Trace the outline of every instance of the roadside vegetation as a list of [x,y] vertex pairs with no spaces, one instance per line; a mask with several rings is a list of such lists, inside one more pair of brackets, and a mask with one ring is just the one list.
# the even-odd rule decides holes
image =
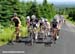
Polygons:
[[16,35],[12,33],[15,31],[14,25],[11,25],[14,23],[11,23],[11,19],[13,15],[13,13],[15,13],[16,12],[20,19],[22,24],[21,29],[21,36],[24,37],[28,35],[27,30],[26,23],[25,19],[26,21],[26,16],[30,16],[34,14],[35,16],[36,14],[37,18],[39,18],[43,17],[48,19],[49,22],[54,16],[57,12],[59,12],[63,14],[65,16],[66,20],[70,21],[70,22],[75,24],[75,8],[67,8],[61,9],[63,8],[59,9],[61,8],[57,9],[54,5],[55,4],[49,3],[48,4],[47,0],[43,0],[43,3],[42,4],[38,4],[36,1],[36,0],[33,2],[32,1],[28,2],[21,2],[18,0],[0,0],[0,46],[6,44],[10,39],[11,41],[12,36],[14,36]]
[[36,0],[33,2],[32,1],[28,2],[21,2],[18,0],[1,0],[0,3],[0,46],[6,44],[10,39],[11,41],[12,36],[14,36],[16,35],[12,33],[15,31],[14,28],[15,30],[14,25],[11,24],[14,24],[10,22],[12,21],[10,21],[12,17],[14,12],[16,12],[20,19],[22,23],[21,30],[21,36],[23,37],[27,36],[28,32],[27,34],[27,30],[26,23],[25,24],[26,20],[25,22],[26,16],[30,16],[34,14],[35,16],[36,14],[37,18],[43,17],[48,19],[50,22],[51,17],[52,19],[53,17],[56,13],[56,11],[54,5],[47,2],[47,0],[44,0],[42,4],[38,4],[36,1]]

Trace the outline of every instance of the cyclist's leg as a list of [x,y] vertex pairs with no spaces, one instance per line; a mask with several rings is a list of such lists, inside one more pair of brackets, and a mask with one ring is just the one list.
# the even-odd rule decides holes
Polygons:
[[59,32],[58,28],[55,28],[55,32],[56,40],[59,39],[59,35],[58,37]]
[[48,34],[48,29],[46,27],[45,31],[46,35],[45,33],[45,38],[47,38]]
[[15,28],[16,32],[15,30],[16,34],[16,40],[18,40],[20,36],[20,27],[19,26]]
[[56,39],[56,28],[53,28],[53,38],[55,42]]
[[57,39],[59,39],[59,33],[61,28],[60,25],[57,29]]
[[30,36],[30,30],[27,26],[27,36],[31,37]]
[[57,27],[56,29],[56,35],[59,36],[59,31],[60,31]]
[[54,29],[52,28],[50,28],[50,31],[52,39],[54,39]]
[[61,28],[61,27],[60,23],[57,28],[57,36],[59,36],[59,32]]
[[55,44],[55,39],[54,28],[50,28],[51,37],[49,38],[51,38],[51,42]]
[[34,36],[35,38],[33,39],[37,40],[37,30],[36,32],[37,28],[36,26],[34,29]]

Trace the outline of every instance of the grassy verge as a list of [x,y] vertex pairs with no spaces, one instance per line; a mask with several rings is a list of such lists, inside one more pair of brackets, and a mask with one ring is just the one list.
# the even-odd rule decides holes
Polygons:
[[67,19],[68,15],[64,15],[66,20],[73,25],[75,25],[75,22],[70,19],[72,18],[68,18]]
[[0,41],[0,46],[2,46],[8,43],[6,42],[4,42]]
[[[7,43],[9,39],[10,40],[12,37],[13,36],[14,36],[14,37],[15,39],[15,35],[13,35],[13,31],[14,33],[15,29],[16,28],[12,28],[12,29],[9,27],[6,28],[6,26],[1,33],[0,31],[0,46],[1,46]],[[25,27],[21,27],[21,32],[20,32],[22,37],[28,36],[27,35],[27,28]]]

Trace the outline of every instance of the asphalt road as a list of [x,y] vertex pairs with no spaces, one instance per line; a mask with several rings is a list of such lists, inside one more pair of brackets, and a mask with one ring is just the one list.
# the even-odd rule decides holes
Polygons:
[[[16,43],[13,45],[7,45],[0,47],[0,54],[12,54],[10,53],[2,53],[5,51],[22,51],[20,52],[24,51],[24,53],[17,53],[20,54],[75,54],[75,27],[74,27],[69,24],[65,25],[63,25],[61,30],[60,33],[60,39],[58,39],[55,45],[52,45],[52,47],[48,47],[50,46],[46,47],[45,48],[44,44],[35,44],[32,46],[28,46],[23,43]],[[16,53],[11,53],[14,54],[18,54]]]

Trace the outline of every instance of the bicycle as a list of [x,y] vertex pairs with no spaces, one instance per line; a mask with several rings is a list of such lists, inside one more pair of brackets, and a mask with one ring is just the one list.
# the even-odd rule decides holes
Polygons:
[[42,40],[42,42],[43,42],[46,36],[45,30],[44,27],[45,26],[41,26],[39,31],[38,32],[38,40]]
[[33,26],[30,26],[29,30],[29,34],[31,41],[31,43],[29,44],[33,45],[34,43],[35,38],[35,34]]
[[44,40],[44,46],[50,46],[51,47],[53,41],[53,37],[51,36],[50,29],[46,30],[45,34],[46,36]]
[[19,30],[18,34],[15,30],[12,34],[11,39],[8,40],[8,44],[13,44],[14,45],[13,41],[14,42],[19,42],[20,38],[22,34],[21,35],[22,30]]
[[51,28],[51,31],[50,31],[52,39],[52,41],[55,45],[57,39],[58,29],[56,28]]

